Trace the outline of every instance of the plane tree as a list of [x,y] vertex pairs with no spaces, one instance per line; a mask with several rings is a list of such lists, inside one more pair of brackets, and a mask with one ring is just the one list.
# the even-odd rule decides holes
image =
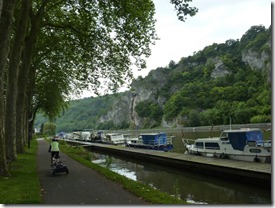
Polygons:
[[[23,152],[32,128],[31,124],[37,110],[41,108],[49,118],[54,118],[64,108],[72,92],[79,93],[85,88],[89,88],[98,94],[102,92],[116,91],[122,84],[131,80],[133,75],[130,66],[134,65],[139,69],[146,67],[145,58],[151,54],[150,46],[157,40],[154,15],[155,11],[153,0],[141,0],[137,1],[121,0],[31,0],[1,0],[0,37],[0,94],[5,96],[0,96],[0,175],[9,175],[6,164],[7,153],[15,161],[17,152]],[[185,21],[187,16],[194,16],[198,10],[188,5],[191,0],[171,0],[170,3],[174,4],[179,20]]]

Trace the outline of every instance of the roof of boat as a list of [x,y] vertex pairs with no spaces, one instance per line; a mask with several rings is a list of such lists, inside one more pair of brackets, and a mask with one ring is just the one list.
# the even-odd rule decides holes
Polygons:
[[257,131],[261,131],[261,129],[257,128],[242,128],[240,129],[235,129],[223,130],[223,132],[246,132]]
[[153,135],[166,134],[164,132],[161,132],[157,133],[141,133],[138,135]]
[[111,135],[109,136],[116,135],[124,135],[120,133],[108,133],[105,135]]

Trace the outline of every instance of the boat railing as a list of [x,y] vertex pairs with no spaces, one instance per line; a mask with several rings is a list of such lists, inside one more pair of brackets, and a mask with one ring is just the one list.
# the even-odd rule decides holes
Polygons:
[[182,138],[182,143],[183,141],[184,145],[189,145],[194,144],[195,140],[194,139],[190,139]]
[[168,145],[172,144],[172,139],[174,138],[170,137],[172,138],[166,138],[166,140],[163,138],[161,138],[157,140],[149,140],[148,144],[154,146]]
[[164,144],[163,140],[149,140],[148,144],[151,145],[155,146],[159,146]]
[[167,137],[166,142],[167,145],[169,145],[173,143],[173,139],[176,137],[172,136],[171,137]]
[[271,140],[269,141],[265,141],[259,142],[258,141],[256,145],[259,147],[267,147],[267,148],[271,147]]

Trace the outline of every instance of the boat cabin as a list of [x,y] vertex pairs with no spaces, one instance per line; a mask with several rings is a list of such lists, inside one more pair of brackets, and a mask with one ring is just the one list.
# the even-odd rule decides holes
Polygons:
[[242,129],[238,130],[227,130],[222,132],[220,138],[223,141],[229,141],[233,148],[233,149],[243,151],[245,146],[247,145],[252,146],[256,146],[264,143],[262,131],[259,129]]
[[220,147],[227,144],[231,144],[233,149],[236,150],[243,151],[245,146],[247,145],[252,146],[260,146],[265,143],[263,137],[262,131],[259,129],[240,129],[238,130],[224,130],[221,134],[219,138],[215,138],[199,139],[196,140],[195,143],[196,148],[203,149],[215,150],[219,150],[223,147]]
[[141,134],[139,135],[139,139],[143,141],[141,142],[146,145],[165,145],[167,144],[167,140],[166,133],[159,132],[161,133],[151,133]]
[[138,138],[132,138],[127,141],[126,146],[138,148],[143,148],[147,149],[158,150],[169,151],[173,149],[173,146],[172,141],[173,137],[167,138],[166,133],[161,132],[159,133],[145,133],[139,134]]
[[123,144],[125,143],[125,139],[123,134],[117,133],[109,133],[107,134],[106,135],[106,143],[117,144]]
[[245,128],[247,129],[231,130],[225,130],[221,133],[220,137],[202,138],[196,139],[194,144],[188,144],[190,143],[183,140],[185,145],[187,153],[191,154],[195,154],[209,157],[226,158],[237,160],[248,161],[253,162],[262,162],[271,163],[271,141],[264,141],[262,132],[259,128],[255,129]]

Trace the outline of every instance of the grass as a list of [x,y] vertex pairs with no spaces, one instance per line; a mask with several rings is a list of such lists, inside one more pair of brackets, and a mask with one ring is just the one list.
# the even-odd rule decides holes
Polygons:
[[97,164],[92,163],[90,157],[91,159],[91,154],[82,147],[80,146],[71,146],[62,141],[60,143],[61,151],[66,154],[73,159],[88,167],[93,169],[98,172],[105,177],[118,183],[122,185],[125,189],[139,197],[143,198],[146,201],[153,204],[188,204],[184,201],[169,195],[168,193],[162,192],[149,186],[139,182],[129,179],[126,177],[112,171]]
[[0,204],[40,204],[41,202],[40,187],[36,164],[36,152],[38,144],[36,140],[32,140],[30,149],[26,149],[26,153],[18,155],[17,161],[11,163],[11,177],[0,177]]
[[[41,197],[39,180],[36,163],[36,153],[38,145],[37,140],[31,140],[31,149],[27,149],[25,154],[19,154],[16,162],[12,162],[11,177],[0,177],[0,204],[41,204]],[[61,151],[69,156],[73,159],[88,167],[93,169],[98,172],[103,176],[122,185],[125,189],[148,202],[152,204],[185,204],[187,203],[168,194],[136,181],[127,178],[99,165],[90,162],[91,154],[82,147],[74,147],[69,145],[62,141],[60,143]]]

